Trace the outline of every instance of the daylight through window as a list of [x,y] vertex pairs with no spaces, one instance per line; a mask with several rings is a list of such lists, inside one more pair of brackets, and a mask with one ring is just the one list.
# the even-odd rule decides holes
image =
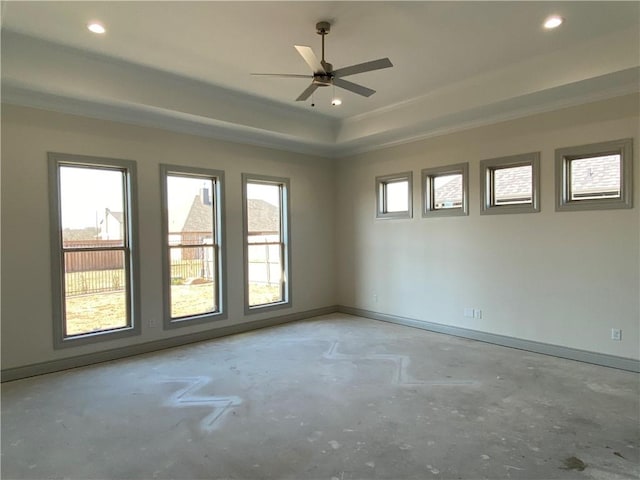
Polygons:
[[376,197],[377,207],[376,216],[379,218],[410,218],[412,214],[412,172],[406,172],[405,173],[376,177]]
[[244,175],[245,210],[244,221],[245,235],[247,306],[249,310],[273,306],[290,305],[289,247],[288,208],[289,210],[288,194],[289,180],[270,177],[256,177]]
[[165,309],[168,313],[165,317],[165,325],[169,327],[183,324],[220,318],[222,298],[221,202],[221,182],[223,172],[176,166],[162,165],[165,192],[166,218],[164,219],[166,239],[165,260]]
[[422,170],[423,210],[422,217],[453,216],[468,215],[468,163],[429,168]]
[[601,143],[556,149],[556,210],[578,210],[632,208],[632,139],[624,139]]
[[506,167],[492,169],[493,181],[493,201],[494,205],[507,205],[530,204],[532,201],[532,165],[522,165],[524,166]]
[[57,253],[53,255],[54,287],[59,294],[54,296],[56,341],[59,347],[65,340],[82,338],[100,333],[119,332],[132,329],[134,322],[134,280],[136,271],[132,255],[132,239],[131,178],[134,164],[130,162],[55,154],[50,154],[52,185],[52,227],[55,234],[53,239]]
[[481,175],[481,214],[522,213],[534,213],[540,211],[540,187],[539,182],[540,156],[539,152],[537,152],[480,161]]

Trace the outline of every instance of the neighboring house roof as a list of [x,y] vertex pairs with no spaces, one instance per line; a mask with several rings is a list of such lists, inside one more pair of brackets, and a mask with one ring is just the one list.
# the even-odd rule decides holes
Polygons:
[[180,231],[183,232],[208,232],[212,231],[213,227],[212,204],[206,205],[202,202],[201,194],[195,195],[183,225]]
[[574,193],[581,194],[611,191],[618,191],[620,187],[620,159],[619,155],[612,155],[601,157],[591,158],[585,161],[575,160],[571,162],[572,189]]
[[[591,193],[610,192],[617,192],[620,187],[620,160],[618,155],[607,156],[590,158],[584,161],[574,160],[571,165],[572,189],[575,194],[584,195]],[[527,167],[499,169],[500,182],[496,190],[496,199],[504,199],[531,197],[531,173]],[[461,176],[456,176],[446,183],[438,187],[438,194],[437,201],[439,205],[450,202],[455,203],[461,202]]]
[[111,211],[111,210],[107,208],[106,211],[106,213],[110,215],[116,219],[120,224],[122,224],[124,220],[124,217],[123,212],[119,212]]
[[436,202],[439,204],[451,203],[452,204],[460,204],[462,200],[462,175],[456,175],[443,185],[438,186]]
[[[188,209],[185,208],[182,212],[174,212],[172,222],[170,229],[171,233],[202,232],[207,232],[212,230],[212,216],[211,205],[205,205],[202,201],[201,195],[197,193]],[[271,234],[279,232],[280,226],[279,211],[278,207],[263,200],[253,199],[248,199],[248,214],[249,232],[252,234]]]
[[[594,157],[583,160],[573,160],[571,164],[571,185],[573,193],[584,195],[592,193],[617,192],[620,187],[620,157],[615,155],[599,157]],[[501,199],[526,197],[531,195],[531,177],[530,170],[525,167],[516,168],[500,169],[501,180],[496,192],[496,198]]]
[[532,175],[530,166],[521,166],[523,167],[505,168],[497,169],[495,173],[496,177],[495,192],[495,196],[497,200],[503,199],[524,198],[530,198],[532,194]]
[[280,217],[278,207],[263,200],[253,199],[248,199],[248,229],[250,234],[276,233],[280,231]]

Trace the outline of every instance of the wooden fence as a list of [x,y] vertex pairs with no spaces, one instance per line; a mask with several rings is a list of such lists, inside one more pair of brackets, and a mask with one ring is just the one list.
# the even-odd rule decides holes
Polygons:
[[[65,269],[66,273],[118,269],[122,269],[124,260],[122,251],[118,250],[99,250],[95,251],[66,252],[65,257]],[[122,240],[84,240],[80,241],[65,241],[64,246],[66,249],[100,247],[115,247],[122,246]]]

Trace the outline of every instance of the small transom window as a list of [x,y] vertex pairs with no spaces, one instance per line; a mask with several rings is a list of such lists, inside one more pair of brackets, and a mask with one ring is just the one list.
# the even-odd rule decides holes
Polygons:
[[631,138],[596,144],[563,148],[556,150],[556,210],[577,210],[600,209],[631,208],[632,204],[632,185],[631,174],[632,142]]
[[377,218],[411,218],[412,214],[412,171],[399,174],[376,177],[377,213]]
[[468,163],[440,167],[422,169],[423,205],[423,217],[436,216],[447,216],[468,215]]
[[539,211],[539,162],[540,156],[538,152],[524,154],[481,161],[481,214],[518,213],[533,213]]

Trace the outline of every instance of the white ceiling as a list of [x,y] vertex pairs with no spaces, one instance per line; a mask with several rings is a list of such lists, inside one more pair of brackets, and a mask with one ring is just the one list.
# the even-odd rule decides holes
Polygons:
[[[161,122],[161,126],[234,139],[251,137],[249,142],[330,155],[341,155],[475,124],[491,115],[495,120],[621,93],[637,89],[640,60],[640,2],[96,2],[2,2],[2,66],[3,100],[105,117],[126,117],[137,123]],[[292,45],[309,45],[320,56],[320,37],[315,32],[315,22],[328,19],[333,27],[326,39],[326,57],[336,68],[389,56],[395,67],[348,77],[378,92],[368,99],[336,88],[343,105],[331,107],[332,87],[317,90],[315,106],[294,100],[309,83],[306,79],[252,77],[251,72],[308,73],[308,68]],[[558,30],[546,31],[540,26],[548,14],[560,14],[567,20]],[[108,28],[104,37],[88,33],[86,24],[96,19]]]

